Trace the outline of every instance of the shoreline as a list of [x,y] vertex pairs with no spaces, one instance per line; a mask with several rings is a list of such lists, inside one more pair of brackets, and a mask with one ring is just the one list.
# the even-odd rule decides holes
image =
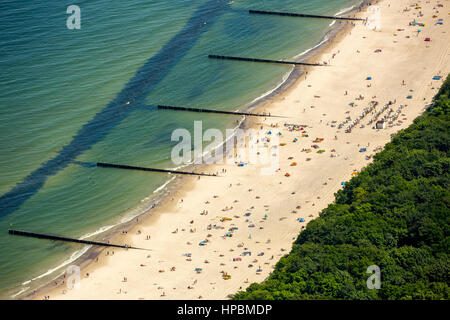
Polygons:
[[[136,229],[140,227],[144,227],[154,223],[161,218],[156,215],[152,215],[153,211],[159,212],[165,210],[169,212],[177,206],[178,202],[172,202],[167,199],[175,194],[177,199],[186,197],[191,191],[191,187],[196,184],[193,178],[176,179],[182,186],[172,194],[166,195],[159,206],[156,206],[154,210],[149,210],[138,217],[139,223],[133,219],[124,225],[120,225],[120,230],[116,230],[110,234],[109,240],[115,239],[120,236],[119,231],[126,229],[130,233],[135,233]],[[272,93],[268,97],[264,97],[264,101],[253,108],[258,109],[269,108],[273,109],[274,105],[281,103],[291,94],[296,90],[299,85],[305,82],[307,74],[303,74],[293,81],[292,85],[271,97]],[[94,259],[106,249],[102,248],[93,248],[92,252],[86,253],[87,259],[79,263],[84,273],[89,270],[89,273],[92,273],[94,269],[99,269],[108,265],[108,261],[110,257],[104,258],[97,264],[93,264]],[[352,28],[350,27],[340,33],[325,45],[314,53],[314,58],[323,57],[329,55],[329,51],[333,49],[344,40]],[[25,297],[27,299],[42,296],[44,293],[58,289],[58,287],[55,288],[52,283],[38,290],[36,295],[29,295]],[[253,127],[261,124],[251,119],[246,119],[243,126],[248,127]],[[211,166],[201,167],[207,169],[221,167],[218,165]],[[134,240],[127,236],[127,243],[132,244]],[[52,292],[51,297],[55,296]],[[93,253],[95,250],[95,258]],[[314,70],[313,68],[307,68],[309,69]]]
[[[183,188],[182,180],[188,177],[175,176],[171,182],[170,177],[167,182],[163,184],[164,187],[157,199],[152,201],[152,206],[135,216],[131,217],[128,222],[118,222],[111,228],[106,231],[100,232],[96,234],[102,227],[95,231],[92,240],[105,242],[109,241],[113,242],[116,237],[120,235],[122,231],[130,232],[134,227],[140,223],[136,219],[140,220],[147,219],[151,215],[154,210],[160,209],[167,203],[169,198]],[[282,82],[267,93],[263,94],[259,97],[243,106],[239,110],[243,112],[249,112],[253,110],[260,110],[272,102],[285,94],[297,84],[305,76],[305,72],[312,67],[303,67],[293,67]],[[292,57],[295,61],[311,62],[321,57],[322,53],[335,43],[340,41],[352,28],[351,23],[347,23],[336,20],[332,20],[336,23],[330,24],[329,29],[320,40],[317,45],[308,49],[304,52]],[[55,288],[55,282],[59,283],[63,281],[63,273],[46,283],[47,284],[40,285],[29,293],[25,293],[31,289],[27,289],[22,292],[16,293],[9,298],[31,299]],[[99,247],[91,247],[79,257],[68,264],[77,264],[82,271],[95,261],[95,259],[106,249]],[[355,4],[352,8],[344,8],[339,15],[350,15],[353,17],[359,12],[367,7],[371,3],[375,3],[381,0],[361,0],[359,4]],[[253,119],[247,117],[243,117],[241,123],[234,129],[245,129],[251,127]],[[196,168],[205,171],[212,166],[203,164]],[[192,168],[192,163],[181,167],[188,169]],[[141,200],[141,202],[153,196],[155,192]],[[128,210],[131,211],[139,207],[140,203]],[[56,266],[58,271],[61,267]],[[83,239],[88,237],[82,236]],[[64,260],[63,264],[68,260]]]

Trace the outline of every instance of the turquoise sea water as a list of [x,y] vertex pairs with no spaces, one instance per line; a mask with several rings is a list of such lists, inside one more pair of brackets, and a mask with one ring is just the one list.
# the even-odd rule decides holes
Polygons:
[[[166,175],[96,168],[88,164],[98,161],[163,168],[175,167],[170,160],[171,148],[177,143],[170,141],[172,130],[179,128],[192,129],[194,120],[199,120],[199,115],[155,110],[153,106],[157,103],[227,110],[239,109],[279,85],[291,70],[289,66],[267,65],[207,59],[208,54],[235,55],[274,59],[291,58],[318,44],[329,28],[330,20],[301,19],[282,17],[249,15],[247,9],[286,11],[333,15],[360,2],[356,0],[261,0],[257,1],[185,0],[154,1],[132,0],[112,4],[108,1],[9,0],[0,2],[0,295],[5,298],[50,280],[63,271],[48,272],[82,251],[84,246],[64,244],[10,236],[6,233],[9,228],[75,237],[81,237],[118,223],[150,206],[158,195],[152,193],[170,178]],[[66,8],[73,3],[81,7],[81,30],[66,29]],[[202,115],[203,128],[233,128],[235,118]],[[152,194],[146,203],[140,201]]]

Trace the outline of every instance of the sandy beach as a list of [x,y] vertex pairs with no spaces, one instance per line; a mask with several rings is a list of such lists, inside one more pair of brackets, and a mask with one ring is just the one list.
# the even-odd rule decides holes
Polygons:
[[[59,284],[49,291],[28,297],[35,299],[155,299],[224,299],[255,282],[261,282],[268,276],[279,259],[291,250],[292,244],[303,228],[334,200],[334,193],[355,174],[370,163],[374,154],[382,149],[394,133],[410,125],[432,100],[450,70],[450,29],[448,25],[450,1],[381,0],[377,4],[381,19],[380,27],[372,31],[371,23],[357,22],[325,48],[314,60],[327,63],[327,67],[312,67],[288,90],[257,108],[254,112],[268,112],[290,118],[260,118],[251,120],[250,126],[279,136],[279,169],[274,175],[261,175],[262,165],[246,165],[242,167],[235,164],[211,165],[203,171],[218,172],[219,177],[183,178],[183,187],[127,232],[116,236],[111,242],[151,249],[147,251],[104,248],[99,257],[83,269],[79,289],[68,290],[65,284]],[[386,129],[374,130],[376,113],[378,120],[387,114]],[[369,6],[367,10],[356,15],[364,19],[374,15],[373,6]],[[414,20],[424,23],[425,27],[408,25]],[[433,76],[442,76],[442,80],[433,80]],[[444,19],[443,24],[436,24],[439,18]],[[295,128],[284,124],[298,124]]]

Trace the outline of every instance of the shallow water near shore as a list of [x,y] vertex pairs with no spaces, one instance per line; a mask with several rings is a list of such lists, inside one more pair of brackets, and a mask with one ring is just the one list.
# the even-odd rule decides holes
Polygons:
[[[231,111],[242,108],[279,85],[292,68],[285,66],[209,60],[207,54],[233,55],[272,59],[285,59],[293,57],[318,44],[329,28],[331,20],[303,19],[268,16],[248,15],[248,8],[333,15],[360,2],[354,0],[256,1],[131,1],[115,4],[103,0],[81,5],[82,30],[67,30],[66,25],[66,7],[72,4],[68,1],[29,1],[1,2],[0,7],[0,94],[0,141],[0,196],[7,194],[34,171],[41,178],[40,167],[63,154],[64,147],[70,145],[81,152],[68,152],[74,159],[61,158],[66,164],[54,163],[60,169],[46,174],[41,186],[33,185],[33,180],[23,187],[28,193],[5,199],[0,214],[0,240],[2,247],[0,258],[0,297],[9,298],[48,282],[62,272],[66,266],[86,250],[84,246],[9,236],[6,231],[11,228],[80,238],[99,234],[149,208],[161,193],[153,193],[171,178],[167,175],[97,168],[89,164],[99,161],[141,166],[168,168],[176,166],[170,160],[171,149],[177,142],[170,141],[172,131],[178,128],[192,129],[198,114],[158,111],[151,107],[160,103],[178,106],[199,107]],[[208,115],[202,115],[203,128],[233,128],[239,118]],[[121,94],[135,99],[122,117],[111,121],[108,106],[115,107],[114,101],[120,100]],[[183,32],[184,28],[204,20],[208,23],[205,29],[194,36],[192,32]],[[99,114],[108,125],[89,125]],[[146,65],[163,69],[157,76],[145,69]],[[170,52],[180,52],[166,64]],[[82,128],[89,131],[84,135],[79,135]],[[146,83],[147,75],[154,83]]]

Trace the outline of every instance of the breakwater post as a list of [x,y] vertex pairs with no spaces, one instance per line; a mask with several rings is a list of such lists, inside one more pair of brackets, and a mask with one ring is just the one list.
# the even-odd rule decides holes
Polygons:
[[185,175],[206,176],[210,176],[210,177],[214,176],[217,177],[217,175],[215,174],[208,174],[202,173],[188,172],[172,170],[164,169],[147,168],[141,167],[124,165],[107,163],[99,162],[97,162],[97,167],[110,168],[122,169],[129,170],[134,170],[152,172],[167,173]]
[[308,14],[290,13],[284,12],[266,11],[258,10],[249,10],[249,13],[252,14],[274,15],[285,16],[295,17],[310,18],[324,19],[339,20],[360,21],[364,21],[366,19],[358,18],[343,17],[331,16],[314,15]]
[[144,250],[150,250],[148,249],[138,248],[125,245],[118,245],[100,242],[86,240],[82,240],[70,238],[51,235],[35,233],[28,232],[24,231],[12,230],[8,230],[8,233],[11,235],[30,237],[34,238],[51,240],[56,241],[60,241],[76,243],[99,246],[110,247],[129,249]]
[[243,57],[228,56],[216,55],[211,55],[207,56],[212,59],[232,60],[241,61],[254,62],[263,63],[284,64],[293,65],[314,66],[327,66],[323,64],[313,63],[298,62],[292,61],[274,60],[262,59]]
[[177,111],[198,112],[222,114],[231,115],[245,116],[266,117],[284,117],[282,116],[277,116],[269,114],[257,114],[253,113],[237,112],[215,110],[196,108],[179,107],[173,106],[157,105],[158,109],[169,110]]

